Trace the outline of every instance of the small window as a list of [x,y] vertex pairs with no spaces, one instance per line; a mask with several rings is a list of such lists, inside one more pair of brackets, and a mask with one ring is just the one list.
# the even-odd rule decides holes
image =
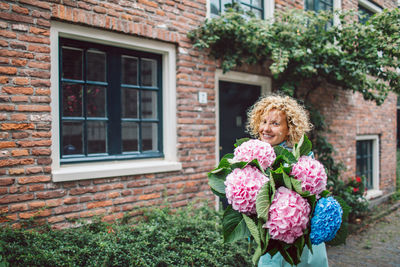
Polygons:
[[161,56],[156,54],[85,42],[64,38],[60,38],[60,134],[60,149],[61,163],[68,163],[88,161],[162,157],[162,152],[161,89]]
[[255,16],[259,18],[264,19],[264,5],[263,0],[247,0],[243,1],[235,0],[210,0],[210,10],[211,16],[218,16],[226,10],[226,7],[230,6],[235,3],[239,4],[243,10],[252,12]]
[[308,10],[313,10],[317,12],[320,11],[333,11],[334,0],[305,0],[305,9]]
[[376,13],[372,11],[359,4],[358,6],[359,22],[363,24],[365,24],[369,19],[371,17]]
[[373,187],[373,162],[374,158],[373,151],[373,140],[358,140],[356,146],[356,175],[361,177],[362,176],[366,177],[365,178],[365,184],[368,189],[372,189]]

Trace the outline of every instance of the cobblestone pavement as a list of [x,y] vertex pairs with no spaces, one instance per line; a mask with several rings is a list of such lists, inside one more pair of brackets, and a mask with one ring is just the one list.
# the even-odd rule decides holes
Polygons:
[[400,208],[399,208],[379,220],[360,233],[351,235],[347,239],[346,244],[338,246],[327,246],[327,250],[330,267],[343,267],[347,266],[366,267],[400,267]]

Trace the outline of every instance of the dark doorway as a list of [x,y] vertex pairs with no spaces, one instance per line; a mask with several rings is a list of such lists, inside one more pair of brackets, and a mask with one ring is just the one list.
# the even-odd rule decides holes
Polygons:
[[237,139],[245,137],[250,137],[245,130],[247,119],[247,110],[257,101],[261,94],[261,87],[253,85],[221,81],[219,83],[219,126],[220,132],[219,136],[220,152],[220,158],[228,153],[233,153],[234,145]]

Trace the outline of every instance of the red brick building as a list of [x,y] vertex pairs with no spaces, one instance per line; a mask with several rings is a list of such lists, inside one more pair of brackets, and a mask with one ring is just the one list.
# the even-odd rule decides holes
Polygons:
[[[194,200],[201,199],[216,200],[208,187],[206,173],[214,167],[220,155],[231,148],[233,138],[241,137],[245,121],[245,109],[261,94],[271,92],[271,81],[264,66],[252,66],[223,74],[214,61],[194,48],[187,36],[188,32],[202,24],[206,17],[212,17],[222,9],[218,0],[164,0],[160,1],[96,0],[73,1],[69,0],[18,0],[0,2],[0,200],[1,222],[11,221],[16,227],[23,220],[33,216],[39,221],[46,221],[57,227],[68,227],[69,219],[90,217],[104,213],[106,219],[120,218],[126,213],[136,214],[140,208],[159,205],[166,201],[176,208]],[[396,154],[396,97],[391,95],[381,107],[363,101],[359,95],[344,92],[334,88],[321,89],[318,101],[331,129],[328,137],[338,151],[336,157],[346,165],[347,170],[343,178],[354,176],[357,168],[364,167],[371,179],[369,192],[374,197],[387,195],[395,190]],[[312,9],[336,8],[355,9],[377,12],[382,8],[396,7],[396,1],[330,1],[327,6],[316,0],[307,2],[306,7]],[[305,8],[303,1],[246,1],[241,4],[263,18],[272,16],[275,11],[286,7]],[[242,98],[237,97],[239,90]]]

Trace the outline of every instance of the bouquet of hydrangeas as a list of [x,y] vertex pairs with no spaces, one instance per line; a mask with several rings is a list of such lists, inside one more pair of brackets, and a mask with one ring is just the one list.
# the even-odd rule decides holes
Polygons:
[[279,252],[287,262],[293,265],[298,264],[303,250],[306,245],[312,252],[312,244],[319,244],[333,239],[341,225],[343,211],[338,202],[332,197],[328,197],[329,191],[326,190],[327,176],[323,165],[311,157],[311,141],[304,135],[298,144],[296,144],[291,152],[280,146],[273,147],[269,144],[258,140],[246,138],[238,140],[233,154],[228,154],[223,157],[217,167],[208,174],[211,190],[220,197],[226,198],[229,204],[223,215],[223,234],[225,242],[233,242],[240,239],[251,237],[257,245],[253,258],[253,263],[256,264],[261,256],[268,253],[272,256]]

